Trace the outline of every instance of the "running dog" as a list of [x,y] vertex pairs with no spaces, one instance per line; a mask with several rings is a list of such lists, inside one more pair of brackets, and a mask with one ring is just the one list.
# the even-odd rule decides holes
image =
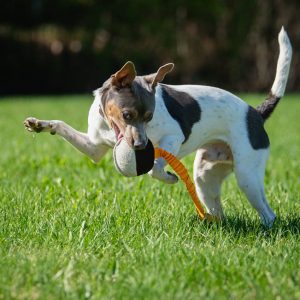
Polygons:
[[[225,178],[234,170],[239,186],[258,213],[263,224],[268,227],[272,226],[275,216],[266,199],[264,189],[264,177],[266,164],[269,153],[269,139],[264,127],[264,123],[270,116],[284,93],[288,77],[292,53],[290,41],[283,27],[278,37],[280,49],[275,80],[268,96],[260,106],[253,108],[236,96],[224,90],[214,87],[195,85],[168,85],[160,83],[168,72],[172,71],[174,65],[170,63],[160,67],[156,73],[143,76],[137,76],[133,62],[127,62],[119,71],[114,74],[98,89],[94,93],[95,98],[89,112],[87,133],[79,132],[62,121],[56,120],[39,120],[32,117],[25,119],[24,124],[28,131],[35,132],[48,132],[62,136],[76,148],[96,162],[102,158],[109,148],[113,148],[115,144],[120,138],[124,137],[132,148],[137,150],[145,147],[149,138],[155,146],[162,148],[181,158],[192,152],[197,151],[194,163],[194,179],[198,196],[209,214],[219,218],[223,218],[223,211],[220,199],[221,185]],[[149,172],[151,176],[169,184],[175,183],[179,180],[175,175],[164,170],[165,162],[162,158],[155,160],[153,169]]]

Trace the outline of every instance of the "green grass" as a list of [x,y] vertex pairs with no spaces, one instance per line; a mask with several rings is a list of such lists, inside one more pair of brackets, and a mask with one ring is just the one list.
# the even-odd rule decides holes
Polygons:
[[[192,202],[181,182],[173,186],[167,186],[146,176],[130,179],[122,177],[115,171],[110,153],[96,166],[59,137],[46,134],[30,134],[24,130],[22,123],[27,116],[49,119],[62,119],[80,130],[86,130],[87,114],[92,99],[88,96],[52,97],[19,97],[2,99],[0,106],[1,147],[0,174],[0,299],[205,299],[300,299],[300,293],[300,196],[299,192],[300,176],[300,124],[299,120],[300,104],[299,95],[291,95],[284,98],[266,126],[270,136],[272,147],[266,175],[266,194],[278,217],[274,227],[268,231],[261,227],[257,215],[238,189],[232,175],[223,187],[223,200],[227,221],[221,224],[205,224],[197,218]],[[245,95],[246,101],[256,106],[264,97],[260,95]],[[191,173],[193,155],[183,160]]]

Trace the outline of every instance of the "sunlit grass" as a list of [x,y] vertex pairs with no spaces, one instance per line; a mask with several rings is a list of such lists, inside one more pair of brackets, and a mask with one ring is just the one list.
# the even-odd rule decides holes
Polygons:
[[[128,179],[121,176],[115,171],[110,153],[96,166],[60,138],[46,134],[30,134],[24,130],[22,122],[28,115],[44,119],[62,119],[79,130],[86,130],[88,109],[92,100],[90,96],[42,97],[23,97],[3,99],[0,103],[1,146],[0,175],[0,299],[200,299],[255,299],[300,299],[300,267],[300,221],[299,217],[300,203],[300,148],[299,95],[292,95],[284,98],[266,125],[271,141],[271,153],[266,175],[266,194],[278,218],[272,230],[267,231],[261,227],[258,217],[237,187],[233,175],[225,184],[223,190],[223,200],[227,221],[221,224],[205,224],[198,220],[192,203],[182,182],[172,186],[165,185],[146,176]],[[245,95],[246,101],[254,105],[262,102],[262,95]],[[191,172],[193,155],[182,160]]]

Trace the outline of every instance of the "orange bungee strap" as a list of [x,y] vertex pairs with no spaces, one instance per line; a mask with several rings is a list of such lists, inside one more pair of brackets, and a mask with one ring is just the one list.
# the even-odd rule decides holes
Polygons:
[[197,212],[202,220],[208,217],[200,203],[200,202],[197,196],[194,184],[190,178],[190,177],[187,170],[183,164],[172,154],[160,148],[155,148],[155,159],[159,158],[160,157],[164,158],[172,168],[185,184],[188,191],[195,205]]

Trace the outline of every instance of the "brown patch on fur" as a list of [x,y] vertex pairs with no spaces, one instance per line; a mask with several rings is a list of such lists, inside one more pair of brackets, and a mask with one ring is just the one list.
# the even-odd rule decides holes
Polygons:
[[112,122],[112,121],[124,132],[126,125],[123,120],[122,116],[122,112],[119,106],[115,104],[114,100],[111,100],[107,102],[105,108],[105,113],[107,117],[107,119],[111,127],[113,127]]

